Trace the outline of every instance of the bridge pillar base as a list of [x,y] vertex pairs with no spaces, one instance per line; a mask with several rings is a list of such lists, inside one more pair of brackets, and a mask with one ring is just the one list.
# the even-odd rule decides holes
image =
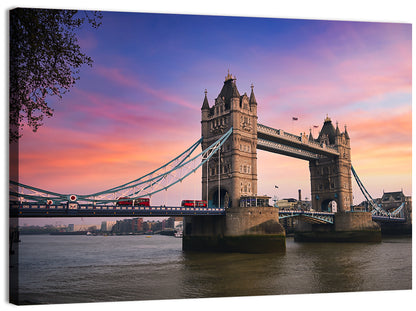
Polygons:
[[285,250],[286,246],[284,229],[278,221],[278,209],[271,207],[255,207],[251,208],[229,208],[225,216],[197,217],[199,216],[185,217],[184,222],[183,251],[232,252],[257,253],[279,252]]
[[335,214],[334,223],[333,225],[324,225],[302,224],[296,228],[295,235],[295,241],[300,242],[381,242],[381,230],[379,225],[372,221],[371,213],[365,212],[340,212]]
[[403,224],[397,223],[380,223],[382,235],[387,235],[385,236],[392,235],[412,235],[412,224],[406,224],[408,223]]

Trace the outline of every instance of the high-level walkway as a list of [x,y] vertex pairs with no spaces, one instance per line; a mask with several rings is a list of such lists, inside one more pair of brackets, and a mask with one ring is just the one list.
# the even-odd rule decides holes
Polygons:
[[284,131],[280,129],[275,129],[261,124],[257,124],[257,134],[258,138],[257,143],[257,149],[263,150],[301,159],[306,160],[314,160],[318,159],[322,156],[329,157],[339,156],[339,152],[336,148],[322,144],[322,145],[315,141],[310,141],[306,135],[298,136]]

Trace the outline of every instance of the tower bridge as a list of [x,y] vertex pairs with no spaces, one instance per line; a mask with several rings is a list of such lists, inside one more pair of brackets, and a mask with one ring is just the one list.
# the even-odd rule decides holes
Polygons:
[[209,105],[206,93],[201,109],[201,132],[203,138],[202,147],[209,145],[220,137],[229,128],[233,127],[233,133],[221,149],[220,164],[217,158],[210,162],[204,164],[202,171],[202,197],[214,205],[218,202],[226,207],[238,206],[239,198],[243,195],[257,195],[257,149],[288,156],[308,161],[311,179],[312,208],[316,211],[329,211],[328,206],[331,201],[335,201],[339,211],[349,211],[352,201],[350,140],[347,130],[341,132],[337,124],[335,129],[330,118],[326,118],[318,137],[314,139],[311,133],[298,136],[257,122],[257,102],[252,84],[250,96],[245,93],[241,96],[237,88],[236,79],[229,73],[225,79],[223,86],[213,106]]
[[[185,226],[183,242],[184,249],[229,249],[259,251],[284,248],[284,231],[279,222],[279,212],[275,208],[263,206],[241,207],[240,198],[257,197],[257,149],[288,156],[308,161],[311,183],[312,207],[314,211],[325,213],[330,212],[329,205],[336,205],[338,213],[331,215],[304,215],[300,212],[295,215],[309,221],[299,227],[298,239],[307,239],[380,240],[380,229],[369,213],[351,213],[352,199],[352,186],[350,140],[346,127],[342,133],[337,124],[335,129],[330,118],[326,118],[318,136],[315,140],[311,133],[298,136],[275,128],[258,123],[257,109],[258,105],[252,84],[249,97],[246,92],[241,96],[236,84],[236,78],[228,73],[221,89],[212,106],[208,102],[206,90],[201,109],[201,124],[202,148],[211,144],[221,136],[228,128],[233,128],[233,132],[216,157],[202,166],[202,198],[214,206],[226,209],[225,217],[185,217]],[[281,212],[280,218],[293,216]]]
[[[250,96],[245,93],[241,96],[236,85],[236,78],[228,73],[224,81],[222,88],[213,105],[209,104],[206,90],[201,109],[201,139],[171,161],[150,173],[125,184],[89,195],[61,194],[10,181],[10,217],[45,217],[184,216],[183,250],[215,250],[261,252],[285,249],[285,232],[278,219],[296,217],[302,220],[297,232],[297,238],[307,240],[375,241],[380,239],[380,228],[373,220],[388,222],[391,216],[395,216],[394,222],[402,222],[404,218],[397,217],[399,210],[389,215],[372,202],[374,215],[368,212],[352,212],[352,172],[364,195],[368,194],[351,165],[350,138],[346,128],[341,132],[338,125],[334,126],[327,116],[317,138],[307,134],[296,135],[258,123],[257,102],[252,84]],[[257,196],[257,150],[262,150],[308,161],[311,185],[312,211],[281,211],[267,204],[268,198]],[[198,169],[202,169],[202,206],[135,206],[134,201],[168,190]],[[120,207],[119,198],[128,198],[132,203]],[[337,213],[330,210],[329,206],[336,206]],[[203,151],[194,155],[199,145]]]

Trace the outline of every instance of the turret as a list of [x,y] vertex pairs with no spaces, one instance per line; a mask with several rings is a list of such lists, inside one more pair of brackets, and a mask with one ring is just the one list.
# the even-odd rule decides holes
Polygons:
[[320,132],[318,137],[318,141],[321,143],[325,143],[324,142],[329,145],[333,145],[335,144],[335,140],[336,132],[331,120],[328,116],[327,116],[324,121],[324,124]]
[[208,112],[210,108],[209,105],[207,97],[207,91],[205,88],[205,95],[202,107],[201,106],[201,110],[208,110]]
[[251,92],[249,102],[250,106],[250,110],[254,113],[257,114],[257,101],[254,94],[254,86],[255,85],[251,84]]
[[314,142],[314,139],[312,134],[312,130],[310,128],[310,131],[308,141],[310,142]]
[[335,136],[340,136],[340,134],[341,134],[338,126],[338,122],[336,122],[336,125]]
[[207,97],[207,91],[205,88],[205,95],[202,107],[201,108],[201,134],[203,137],[207,135],[208,135],[208,122],[210,111],[210,109]]
[[336,122],[335,138],[335,144],[338,145],[342,144],[343,139],[341,135],[341,133],[338,126],[338,122]]
[[344,133],[345,137],[346,140],[350,140],[350,138],[347,131],[347,127],[345,124],[345,129]]
[[240,99],[240,95],[235,82],[236,78],[229,73],[229,70],[228,73],[226,77],[225,78],[224,84],[217,98],[220,99],[224,101],[225,106],[224,106],[226,110],[231,109],[239,109]]

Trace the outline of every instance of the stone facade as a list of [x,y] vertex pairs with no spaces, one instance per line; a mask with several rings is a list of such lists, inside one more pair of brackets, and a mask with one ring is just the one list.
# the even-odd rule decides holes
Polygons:
[[204,150],[213,143],[230,128],[233,127],[233,133],[221,149],[220,155],[216,154],[202,167],[202,198],[208,201],[210,206],[237,207],[241,195],[257,195],[257,104],[252,87],[250,98],[246,93],[240,97],[236,84],[236,78],[228,74],[225,79],[222,89],[215,101],[214,105],[210,108],[206,92],[201,110],[202,148]]
[[286,247],[284,227],[279,223],[279,212],[277,208],[271,207],[250,207],[240,208],[229,208],[225,216],[199,216],[185,217],[184,222],[185,228],[182,242],[183,250],[202,251],[246,252],[251,253],[263,253],[284,251]]
[[241,96],[236,85],[236,78],[229,74],[225,78],[224,84],[212,107],[209,105],[206,91],[201,111],[202,150],[204,150],[217,140],[232,127],[233,132],[221,149],[220,154],[215,154],[202,168],[202,199],[208,201],[208,206],[217,206],[226,207],[226,216],[193,216],[184,218],[183,250],[206,251],[231,251],[260,253],[281,251],[285,249],[285,234],[284,229],[279,222],[279,213],[277,208],[266,206],[247,207],[239,205],[241,197],[255,197],[264,200],[264,197],[257,197],[257,105],[252,86],[249,98],[246,93]]
[[350,211],[353,202],[352,191],[351,156],[350,139],[346,129],[342,134],[337,125],[335,130],[332,124],[331,119],[327,117],[321,130],[317,140],[320,144],[324,144],[337,149],[339,157],[325,157],[318,160],[309,162],[311,185],[312,208],[317,211],[331,211],[330,206],[330,202],[336,202],[336,211],[341,212]]
[[304,242],[381,242],[381,233],[380,226],[376,223],[372,221],[371,213],[367,212],[340,212],[335,214],[334,223],[333,225],[329,225],[313,224],[305,222],[299,222],[295,229],[295,241]]

